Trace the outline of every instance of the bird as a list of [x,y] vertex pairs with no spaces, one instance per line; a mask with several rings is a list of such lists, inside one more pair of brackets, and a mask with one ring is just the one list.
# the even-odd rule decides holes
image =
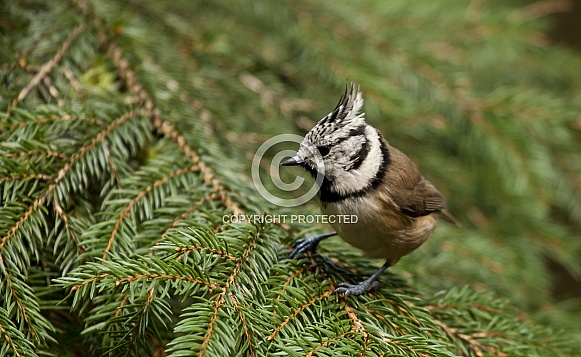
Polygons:
[[458,225],[458,221],[448,212],[445,199],[432,183],[422,176],[417,166],[402,152],[389,144],[380,132],[365,121],[365,115],[362,111],[363,97],[359,86],[351,81],[334,109],[317,123],[304,137],[295,155],[281,162],[281,166],[301,166],[314,177],[321,177],[317,194],[320,201],[321,211],[323,215],[355,215],[358,219],[349,222],[338,220],[329,221],[334,232],[299,239],[294,242],[290,258],[294,258],[303,253],[314,251],[322,240],[337,235],[350,244],[362,250],[369,258],[384,259],[385,263],[370,277],[357,284],[340,283],[333,293],[343,293],[345,298],[351,295],[361,295],[379,286],[377,279],[388,267],[392,267],[403,257],[420,247],[434,231],[438,216]]

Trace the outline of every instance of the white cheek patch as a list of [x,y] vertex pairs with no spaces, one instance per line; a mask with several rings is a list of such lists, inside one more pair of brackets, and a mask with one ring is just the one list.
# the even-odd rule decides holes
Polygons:
[[377,175],[380,169],[383,160],[379,135],[371,126],[366,127],[366,135],[368,139],[369,151],[367,157],[363,160],[358,168],[350,171],[339,169],[333,172],[334,176],[332,182],[331,190],[341,195],[346,195],[363,190],[371,184]]

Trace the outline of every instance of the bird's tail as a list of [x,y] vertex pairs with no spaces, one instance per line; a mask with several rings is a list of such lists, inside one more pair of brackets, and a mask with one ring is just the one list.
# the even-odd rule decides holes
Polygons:
[[459,221],[446,210],[445,209],[440,211],[439,212],[440,216],[445,220],[453,224],[457,227],[461,227],[461,225]]

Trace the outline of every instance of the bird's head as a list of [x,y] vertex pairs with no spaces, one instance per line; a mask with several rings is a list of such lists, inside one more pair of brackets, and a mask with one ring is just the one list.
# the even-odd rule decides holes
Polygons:
[[363,97],[358,88],[352,82],[341,98],[334,110],[319,121],[303,139],[296,155],[281,163],[286,166],[300,165],[315,176],[318,172],[324,175],[325,179],[323,184],[329,186],[324,188],[340,195],[345,195],[366,187],[374,178],[382,161],[379,132],[365,122],[364,113],[360,112],[363,104]]

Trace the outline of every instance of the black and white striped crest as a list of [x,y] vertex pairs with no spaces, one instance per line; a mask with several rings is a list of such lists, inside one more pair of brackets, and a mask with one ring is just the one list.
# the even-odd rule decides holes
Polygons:
[[363,105],[363,98],[358,86],[351,82],[350,86],[346,88],[344,93],[333,111],[320,120],[316,126],[306,136],[313,142],[324,142],[328,141],[327,145],[333,143],[334,139],[351,135],[355,135],[363,130],[365,126],[365,122],[364,113],[360,113]]

